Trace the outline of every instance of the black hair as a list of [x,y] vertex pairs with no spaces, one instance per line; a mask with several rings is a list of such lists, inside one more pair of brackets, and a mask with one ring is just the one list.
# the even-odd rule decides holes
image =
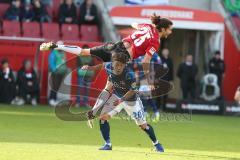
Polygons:
[[89,49],[90,48],[89,45],[85,44],[81,47],[84,49]]
[[1,62],[2,65],[6,63],[10,63],[9,62],[7,58],[4,58]]
[[112,58],[112,62],[117,61],[118,61],[125,64],[128,62],[128,57],[126,56],[127,55],[121,52],[113,52],[112,55],[111,60]]
[[169,28],[169,26],[173,25],[173,22],[170,20],[166,18],[161,18],[159,15],[158,17],[155,13],[151,16],[151,20],[152,24],[154,24],[160,33],[161,32],[163,27],[165,29]]
[[220,55],[220,51],[215,51],[215,55]]

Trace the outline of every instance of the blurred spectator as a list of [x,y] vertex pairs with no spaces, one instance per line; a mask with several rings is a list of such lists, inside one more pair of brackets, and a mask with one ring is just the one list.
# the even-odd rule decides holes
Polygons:
[[[173,80],[173,64],[172,60],[169,56],[169,49],[165,48],[162,51],[161,55],[160,55],[163,67],[166,68],[170,69],[168,70],[167,74],[162,77],[160,78],[169,82],[172,82]],[[161,105],[161,109],[164,110],[166,107],[166,101],[168,97],[168,95],[166,94],[158,98],[159,101]]]
[[161,78],[167,81],[173,81],[173,64],[172,60],[169,56],[169,49],[165,48],[164,50],[163,48],[161,55],[160,55],[163,67],[166,68],[170,69],[169,70],[167,74],[163,77]]
[[197,67],[193,62],[193,56],[191,55],[187,55],[185,60],[186,61],[181,64],[180,63],[177,73],[177,75],[180,79],[181,83],[180,85],[182,90],[183,100],[188,99],[189,94],[191,97],[191,99],[195,99],[196,93],[195,94],[196,88],[196,76],[198,72],[198,68]]
[[33,21],[34,17],[34,13],[30,3],[25,3],[25,4],[22,10],[21,16],[21,20],[24,22],[29,22]]
[[240,87],[239,85],[236,91],[234,96],[234,100],[239,104],[240,104]]
[[49,16],[45,7],[40,1],[41,0],[33,0],[33,5],[34,19],[32,20],[39,22],[50,22],[51,20],[51,18]]
[[216,51],[214,56],[209,62],[209,72],[215,74],[217,76],[218,80],[218,84],[221,90],[221,88],[222,81],[224,74],[225,70],[225,66],[224,62],[221,58],[220,55],[220,51]]
[[77,22],[77,10],[75,4],[74,5],[73,0],[65,0],[65,2],[60,5],[59,10],[59,23],[68,23],[72,24]]
[[33,106],[37,105],[37,98],[39,90],[38,80],[37,77],[36,73],[33,69],[32,64],[30,60],[25,60],[23,63],[23,65],[19,71],[18,72],[17,77],[18,93],[19,99],[16,104],[18,105],[22,105],[28,102],[30,102]]
[[4,19],[14,21],[18,21],[20,20],[21,8],[21,1],[19,0],[16,0],[12,1],[12,2],[10,6],[7,10],[4,16]]
[[83,4],[81,5],[80,10],[80,24],[91,24],[98,25],[98,17],[97,8],[95,4],[93,4],[93,0],[85,0]]
[[75,5],[78,7],[80,7],[80,5],[85,1],[83,0],[74,0]]
[[[85,70],[81,69],[82,66],[87,65],[93,65],[91,61],[92,61],[91,56],[80,56],[78,59],[78,68],[79,66],[78,73],[78,86],[79,86],[77,95],[80,95],[78,96],[77,97],[77,106],[88,106],[89,102],[89,88],[91,84],[91,78],[93,74],[90,70]],[[89,48],[89,46],[85,45],[81,48],[87,49],[85,48]]]
[[[50,81],[51,81],[50,90],[49,104],[52,106],[56,106],[57,102],[57,93],[65,76],[67,73],[68,69],[66,65],[66,60],[65,53],[62,51],[56,50],[52,50],[49,56],[49,70],[51,78]],[[63,44],[63,42],[62,41],[58,41],[57,44]]]
[[12,70],[9,66],[8,60],[7,59],[3,59],[1,63],[0,78],[0,102],[2,103],[6,103],[10,104],[15,97],[16,91],[16,89],[14,77]]
[[53,0],[41,0],[41,3],[45,6],[52,6],[53,4]]

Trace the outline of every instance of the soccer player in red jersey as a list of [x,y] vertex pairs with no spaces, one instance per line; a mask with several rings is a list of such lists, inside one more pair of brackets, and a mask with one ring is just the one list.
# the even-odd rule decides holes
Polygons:
[[53,49],[61,50],[78,55],[87,56],[92,55],[96,56],[100,58],[105,62],[111,61],[111,56],[113,52],[120,52],[126,54],[130,61],[137,58],[140,56],[144,56],[143,63],[143,68],[145,73],[147,73],[150,61],[153,54],[159,50],[160,44],[160,38],[167,38],[172,32],[172,28],[173,24],[172,21],[166,18],[162,18],[154,13],[151,17],[152,24],[142,24],[132,23],[132,27],[137,30],[130,35],[119,42],[113,43],[105,43],[104,45],[95,47],[88,49],[83,49],[78,46],[58,45],[52,42],[45,43],[41,44],[40,49],[43,51]]

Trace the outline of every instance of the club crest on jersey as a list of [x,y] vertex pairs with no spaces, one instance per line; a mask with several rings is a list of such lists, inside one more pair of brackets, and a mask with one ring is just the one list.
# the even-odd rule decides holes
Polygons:
[[135,90],[137,89],[137,85],[135,81],[134,83],[131,84],[132,89]]

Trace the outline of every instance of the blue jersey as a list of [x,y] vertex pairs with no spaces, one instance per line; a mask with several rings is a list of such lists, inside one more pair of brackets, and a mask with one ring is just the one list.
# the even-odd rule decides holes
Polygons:
[[[108,79],[113,85],[113,93],[117,95],[120,99],[121,98],[130,90],[137,90],[136,84],[135,73],[129,68],[131,67],[126,66],[123,71],[121,75],[115,75],[113,72],[112,63],[110,62],[106,63],[105,64],[105,68],[108,75]],[[136,94],[132,96],[128,101],[135,101],[137,97],[137,95]]]

